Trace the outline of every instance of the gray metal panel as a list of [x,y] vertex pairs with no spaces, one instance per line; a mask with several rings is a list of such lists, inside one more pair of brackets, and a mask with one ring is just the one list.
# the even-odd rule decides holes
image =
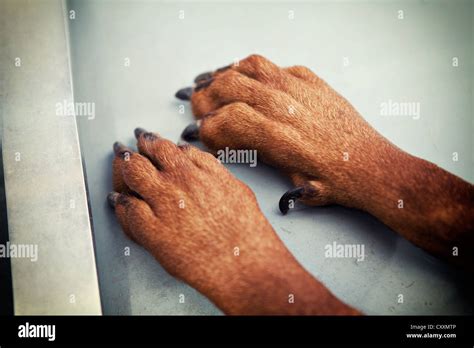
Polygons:
[[[70,21],[72,59],[76,98],[80,101],[95,101],[97,114],[94,120],[78,118],[81,144],[85,158],[97,246],[98,267],[105,313],[140,314],[216,313],[215,307],[184,284],[171,278],[146,251],[130,242],[123,234],[112,212],[104,201],[111,186],[111,146],[116,139],[134,146],[133,128],[142,126],[177,141],[182,130],[193,119],[187,103],[185,115],[178,113],[180,103],[173,96],[177,89],[189,85],[198,73],[224,65],[253,53],[265,55],[280,65],[303,64],[313,69],[353,103],[372,125],[396,144],[409,152],[425,158],[470,181],[474,179],[472,151],[472,100],[470,91],[473,73],[472,2],[458,0],[449,6],[444,1],[344,2],[236,2],[201,1],[173,3],[166,1],[71,1],[68,6],[76,11],[76,19]],[[227,167],[254,190],[263,211],[287,246],[304,266],[344,300],[370,314],[460,314],[473,312],[466,277],[412,245],[367,214],[339,207],[304,208],[282,216],[276,208],[280,196],[291,184],[275,170],[260,164],[255,169],[241,164]],[[388,100],[421,102],[421,119],[380,117],[380,103]],[[330,259],[324,257],[324,246],[333,242],[365,244],[366,258],[362,263],[351,259]],[[460,66],[456,68],[451,65],[452,56],[459,56]],[[461,159],[453,163],[451,153],[458,151]],[[186,304],[178,303],[180,293],[186,294]],[[397,294],[404,294],[404,304],[397,303]],[[131,246],[131,256],[124,256],[125,246]],[[399,9],[404,10],[404,20],[397,19]],[[289,9],[294,11],[295,20],[288,20]],[[344,57],[348,57],[350,64],[344,67]],[[124,66],[126,57],[130,58],[130,66]],[[178,17],[184,10],[184,20]]]
[[[91,229],[75,117],[58,115],[56,111],[57,103],[69,102],[73,100],[63,2],[58,0],[38,1],[14,0],[2,0],[0,7],[2,46],[1,66],[4,80],[3,119],[3,153],[10,242],[14,244],[30,244],[38,246],[38,260],[34,262],[27,258],[11,258],[15,314],[101,314],[101,308]],[[15,66],[16,58],[21,59],[21,66]]]

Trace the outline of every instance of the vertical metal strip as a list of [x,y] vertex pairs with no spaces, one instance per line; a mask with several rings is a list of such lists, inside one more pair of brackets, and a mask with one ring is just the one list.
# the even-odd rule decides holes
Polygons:
[[[10,240],[9,251],[16,249],[17,255],[11,258],[15,314],[101,314],[101,307],[91,228],[75,115],[70,113],[64,106],[74,108],[73,98],[64,3],[60,0],[32,1],[20,0],[5,0],[0,3],[0,14],[3,22],[1,63],[4,69],[3,142],[3,153],[8,222]],[[24,253],[18,256],[21,247]],[[36,247],[37,259],[33,255]]]

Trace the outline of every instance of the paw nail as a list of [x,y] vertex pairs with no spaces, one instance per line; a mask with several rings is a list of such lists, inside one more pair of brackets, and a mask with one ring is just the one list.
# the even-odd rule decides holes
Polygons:
[[282,213],[284,215],[289,211],[290,207],[290,202],[293,201],[293,204],[296,199],[303,197],[302,196],[304,191],[304,187],[300,187],[293,189],[286,192],[280,199],[279,204],[279,208]]
[[206,80],[202,82],[201,82],[195,87],[194,91],[197,92],[202,89],[207,87],[212,83],[214,79],[212,78],[210,78]]
[[197,84],[203,81],[205,81],[213,77],[211,72],[206,72],[197,76],[194,80],[195,83]]
[[199,139],[199,135],[200,121],[196,121],[196,122],[189,125],[184,129],[181,135],[182,139],[189,141],[197,140]]
[[192,87],[189,87],[181,89],[177,92],[176,91],[175,97],[181,100],[190,100],[193,92],[193,88]]
[[120,195],[119,193],[115,192],[110,192],[107,196],[107,200],[108,202],[111,207],[115,208],[118,198]]
[[148,132],[144,129],[139,127],[134,130],[134,134],[137,140],[138,138],[139,140],[139,138],[142,134]]

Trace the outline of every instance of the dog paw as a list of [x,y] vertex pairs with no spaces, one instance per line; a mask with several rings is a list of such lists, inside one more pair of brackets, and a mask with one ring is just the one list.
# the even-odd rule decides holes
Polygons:
[[[261,212],[253,193],[247,186],[237,179],[213,156],[190,145],[178,146],[154,133],[138,128],[135,132],[138,152],[116,142],[113,147],[115,154],[113,162],[113,192],[108,195],[108,201],[114,209],[119,222],[127,236],[150,251],[169,273],[186,281],[202,291],[211,291],[213,285],[221,284],[238,272],[245,272],[246,266],[267,259],[269,250],[286,250]],[[246,257],[234,258],[235,247],[245,251]]]
[[357,112],[350,104],[323,80],[306,67],[300,66],[281,68],[262,56],[252,55],[237,63],[211,72],[200,74],[195,80],[196,86],[179,91],[178,96],[186,96],[191,102],[193,112],[198,121],[186,128],[182,136],[189,141],[199,139],[213,152],[226,148],[257,150],[259,159],[296,177],[305,178],[299,187],[305,187],[303,196],[298,199],[307,204],[318,205],[337,203],[337,199],[352,200],[346,196],[349,189],[355,189],[351,183],[355,173],[363,172],[366,165],[371,162],[386,142]]

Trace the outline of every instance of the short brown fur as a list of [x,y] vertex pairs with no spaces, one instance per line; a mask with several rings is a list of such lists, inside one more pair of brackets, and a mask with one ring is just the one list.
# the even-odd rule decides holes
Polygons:
[[[192,94],[192,107],[195,115],[200,121],[200,138],[213,151],[227,147],[235,149],[256,149],[260,159],[280,169],[290,177],[295,185],[310,187],[300,201],[310,205],[339,204],[367,211],[420,247],[453,263],[467,267],[472,266],[473,242],[474,190],[472,185],[428,162],[405,153],[375,131],[348,102],[306,67],[280,68],[261,56],[252,55],[235,66],[211,74],[212,80]],[[207,296],[228,314],[360,314],[339,300],[299,264],[285,247],[261,212],[252,191],[228,172],[213,156],[190,146],[179,147],[157,136],[138,136],[139,154],[123,147],[114,159],[114,190],[121,193],[115,201],[117,216],[127,235],[150,251],[171,274],[186,281]],[[459,247],[459,256],[453,256],[452,247]],[[292,293],[295,303],[287,301]],[[403,200],[403,209],[399,208],[399,200]],[[236,246],[240,255],[234,255]]]

